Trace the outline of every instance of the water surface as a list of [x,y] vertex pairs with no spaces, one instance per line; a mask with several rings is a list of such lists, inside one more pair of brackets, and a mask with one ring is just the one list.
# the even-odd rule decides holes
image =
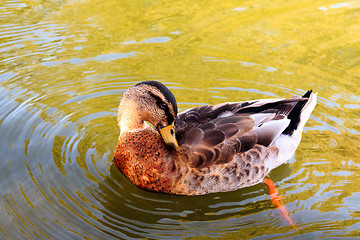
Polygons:
[[[309,239],[337,237],[342,238],[360,236],[359,150],[360,144],[360,3],[356,1],[243,1],[54,1],[1,1],[0,10],[0,239],[124,239],[138,238],[161,239],[201,238],[218,237],[229,239],[276,239],[280,238]],[[198,105],[263,98],[286,97],[302,94],[310,88],[319,93],[318,105],[306,126],[300,146],[288,163],[274,170],[270,175],[277,187],[298,228],[295,232],[285,221],[269,200],[266,187],[262,184],[232,192],[193,197],[183,197],[152,193],[140,190],[119,173],[112,163],[112,157],[119,133],[116,118],[117,107],[123,93],[130,86],[145,80],[157,80],[166,84],[176,96],[180,111]]]

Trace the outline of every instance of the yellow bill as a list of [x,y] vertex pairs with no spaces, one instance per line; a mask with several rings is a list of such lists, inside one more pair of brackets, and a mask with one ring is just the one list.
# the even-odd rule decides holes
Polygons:
[[174,123],[173,123],[169,125],[164,127],[158,126],[158,130],[160,133],[166,145],[171,146],[176,150],[178,150],[179,146],[176,139],[175,134],[175,132]]

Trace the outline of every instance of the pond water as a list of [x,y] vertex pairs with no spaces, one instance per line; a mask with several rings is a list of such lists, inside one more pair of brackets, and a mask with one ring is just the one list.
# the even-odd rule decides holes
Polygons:
[[[0,6],[0,239],[129,239],[133,238],[170,239],[219,237],[226,239],[315,239],[323,237],[351,237],[360,236],[360,34],[360,1],[261,1],[193,1],[147,1],[137,0],[129,1],[3,0]],[[127,180],[113,165],[112,159],[119,132],[116,120],[117,107],[123,93],[130,86],[145,80],[157,80],[166,84],[176,96],[180,112],[196,105],[265,98],[286,97],[301,94],[310,88],[319,93],[318,104],[306,126],[301,144],[290,162],[272,171],[270,175],[298,227],[296,232],[285,222],[280,213],[271,203],[266,186],[262,184],[232,192],[193,197],[175,196],[147,192],[139,189]]]

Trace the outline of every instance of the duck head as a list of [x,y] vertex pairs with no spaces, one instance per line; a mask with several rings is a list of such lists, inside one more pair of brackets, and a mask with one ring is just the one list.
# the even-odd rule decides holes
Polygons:
[[170,90],[161,83],[156,81],[143,81],[129,88],[124,94],[119,106],[117,119],[120,130],[120,137],[123,132],[144,128],[145,126],[145,122],[149,122],[158,130],[166,145],[178,150],[178,144],[175,135],[175,131],[174,124],[177,113],[177,105],[175,97]]

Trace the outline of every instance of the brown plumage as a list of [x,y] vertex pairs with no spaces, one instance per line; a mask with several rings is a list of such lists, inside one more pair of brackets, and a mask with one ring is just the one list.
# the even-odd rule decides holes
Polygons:
[[246,102],[226,103],[213,106],[201,106],[190,109],[177,115],[177,104],[174,96],[165,86],[158,82],[152,81],[147,81],[138,84],[128,89],[125,93],[119,107],[118,118],[120,133],[118,144],[114,156],[114,162],[118,169],[131,181],[139,187],[148,190],[172,194],[189,195],[195,195],[234,190],[260,183],[269,171],[287,161],[294,152],[300,142],[302,130],[316,104],[316,94],[309,91],[302,97],[294,97],[290,99],[280,99],[258,100]]

